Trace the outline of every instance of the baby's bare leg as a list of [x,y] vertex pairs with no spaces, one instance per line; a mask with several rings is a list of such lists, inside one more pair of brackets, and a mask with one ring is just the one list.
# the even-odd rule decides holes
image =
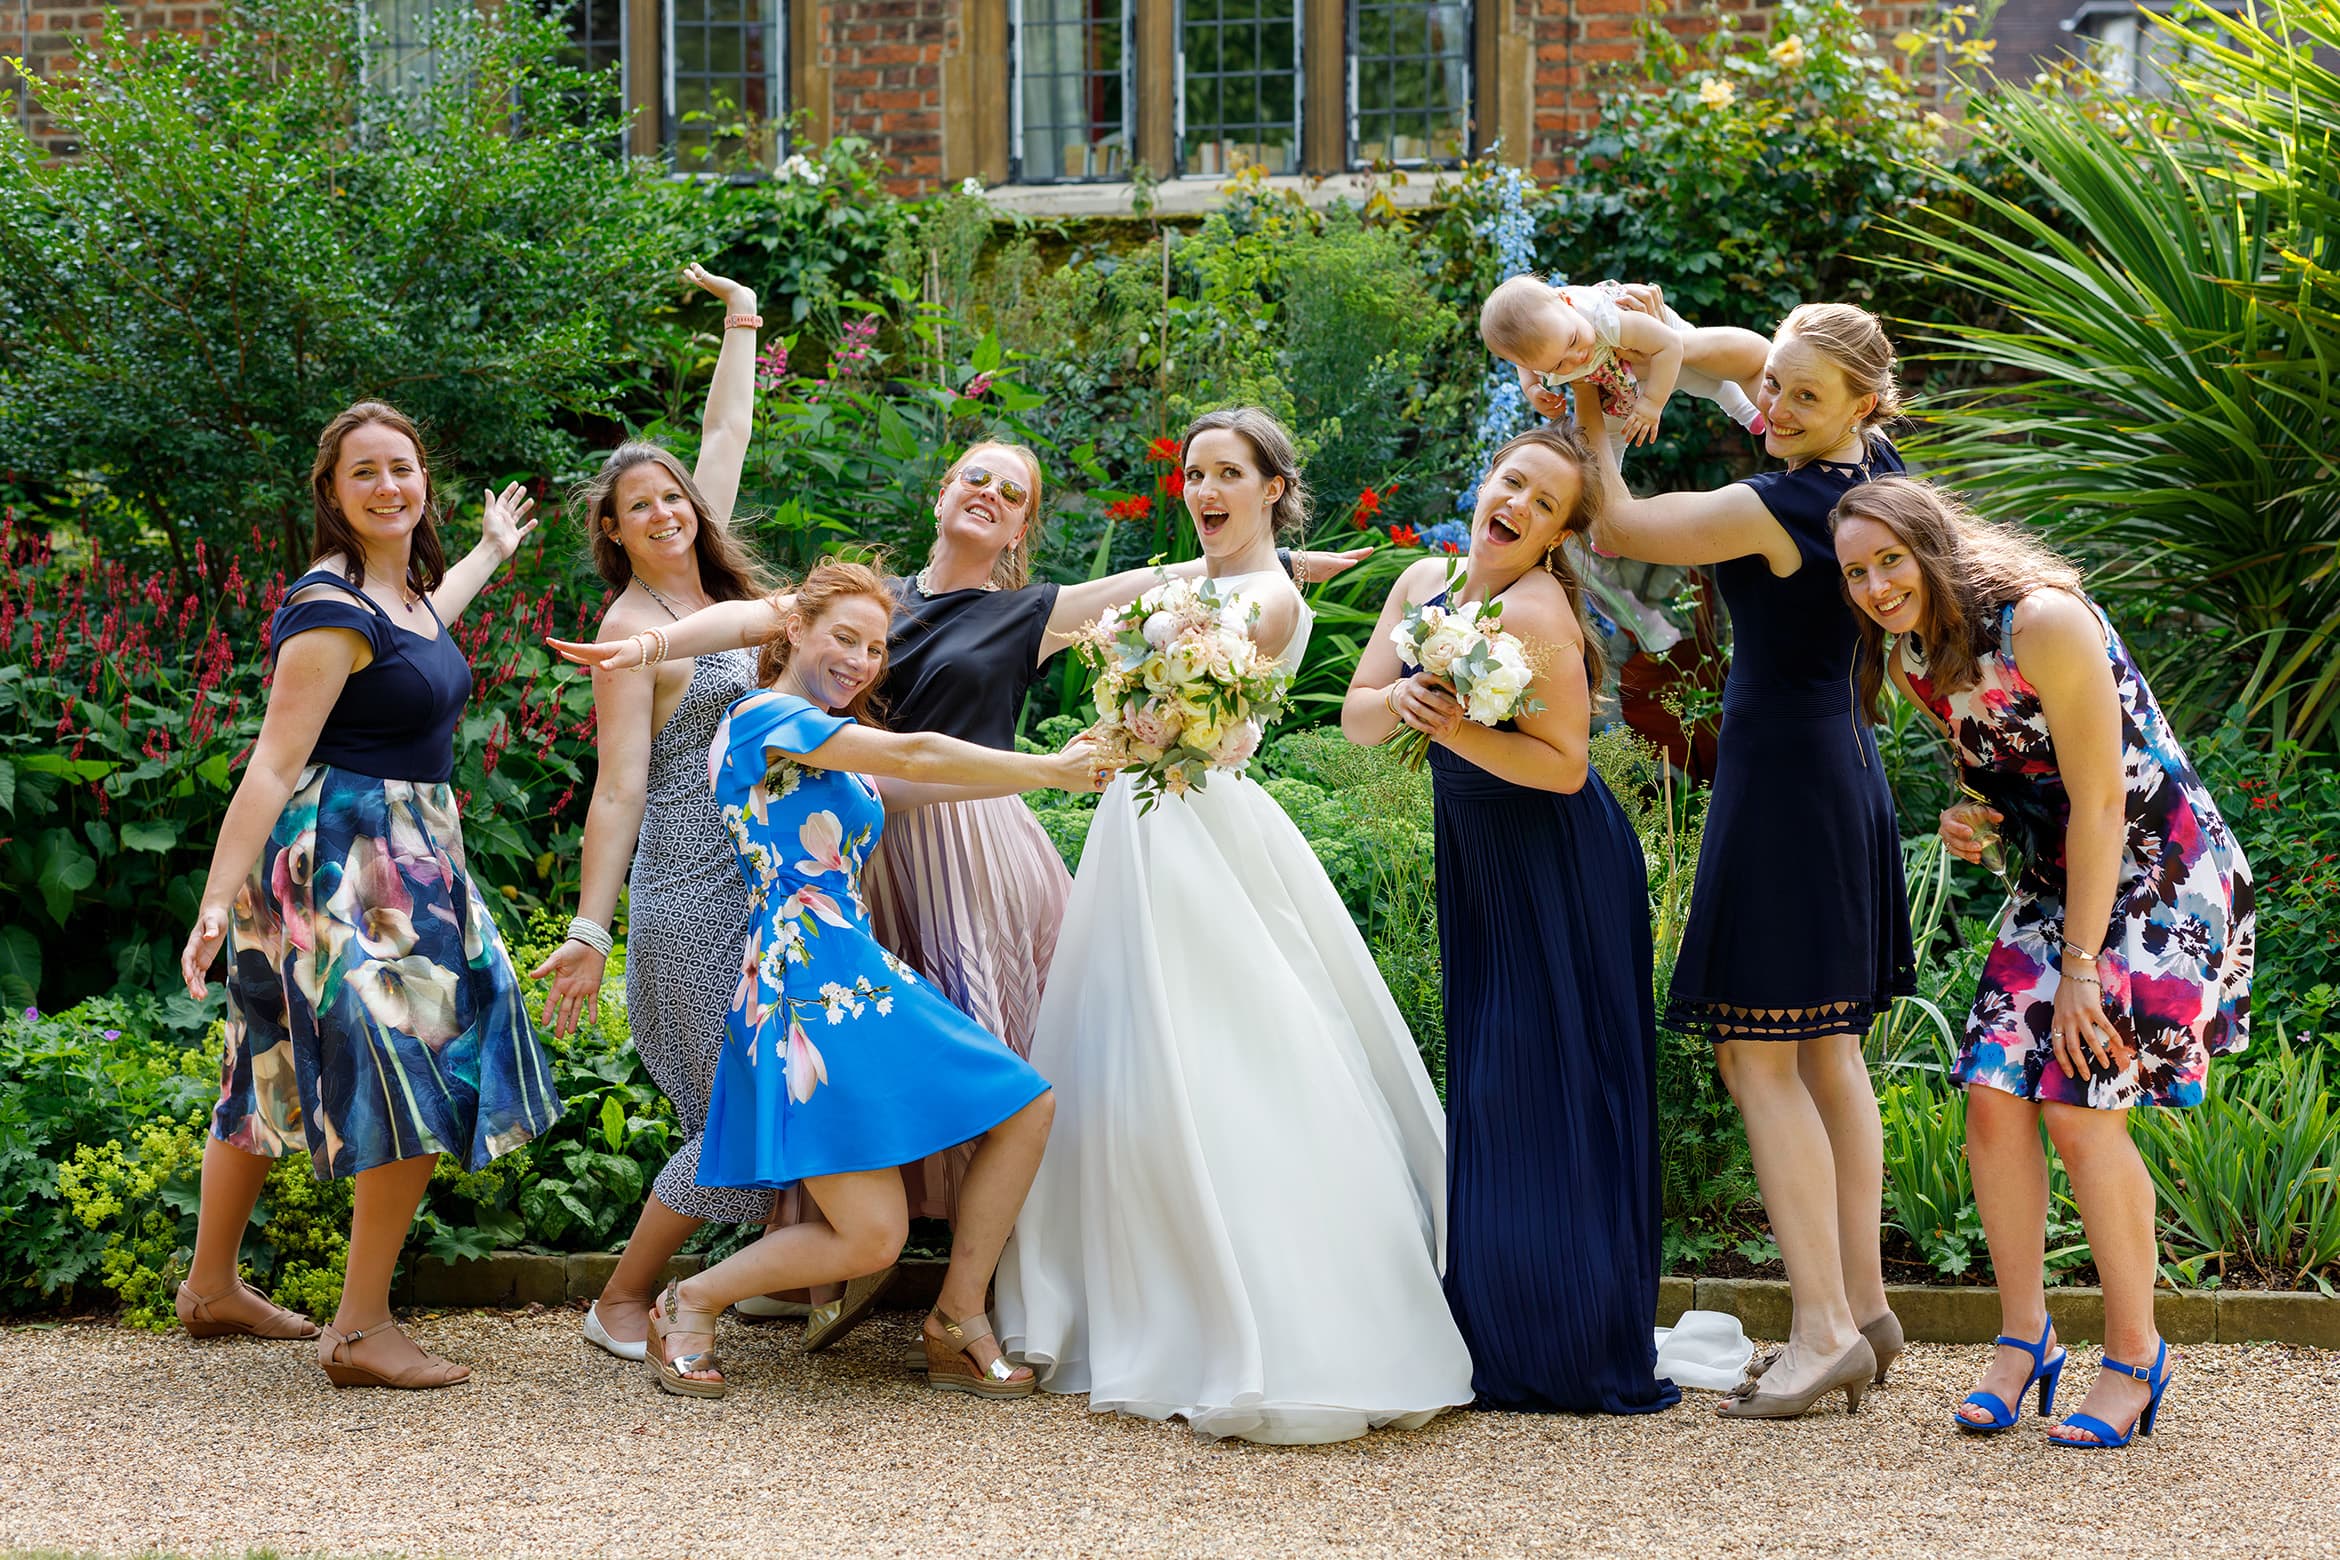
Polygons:
[[1739,384],[1751,397],[1759,386],[1770,343],[1762,336],[1745,328],[1727,327],[1687,327],[1683,329],[1684,370],[1696,370],[1716,380]]

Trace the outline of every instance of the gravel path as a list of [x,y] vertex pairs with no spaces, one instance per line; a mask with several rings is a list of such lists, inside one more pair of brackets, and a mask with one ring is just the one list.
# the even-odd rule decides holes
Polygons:
[[2340,1355],[2268,1345],[2191,1347],[2156,1438],[2112,1455],[2052,1452],[2033,1429],[1983,1441],[1957,1437],[1944,1418],[1983,1358],[1976,1348],[1914,1347],[1856,1418],[1834,1410],[1794,1424],[1721,1424],[1703,1392],[1665,1415],[1631,1421],[1467,1413],[1332,1448],[1281,1449],[1199,1441],[1182,1427],[1087,1414],[1077,1398],[998,1405],[930,1394],[900,1367],[915,1321],[878,1317],[823,1359],[801,1354],[793,1327],[725,1330],[735,1391],[720,1404],[660,1397],[642,1374],[583,1345],[575,1312],[445,1314],[416,1320],[419,1338],[478,1369],[472,1384],[436,1394],[332,1390],[305,1345],[190,1340],[87,1325],[0,1330],[0,1550],[447,1556],[951,1555],[1439,1555],[1822,1556],[2050,1555],[2331,1556],[2340,1544]]

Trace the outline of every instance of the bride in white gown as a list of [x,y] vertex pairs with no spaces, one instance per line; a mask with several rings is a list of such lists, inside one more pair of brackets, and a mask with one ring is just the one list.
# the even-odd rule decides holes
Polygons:
[[[1202,1434],[1280,1443],[1338,1442],[1387,1424],[1411,1428],[1471,1398],[1471,1361],[1443,1298],[1445,1158],[1443,1113],[1411,1039],[1355,926],[1307,844],[1274,800],[1249,778],[1217,773],[1201,793],[1166,799],[1141,816],[1127,775],[1102,796],[1081,858],[1030,1056],[1057,1091],[1056,1129],[997,1276],[998,1331],[1007,1351],[1034,1366],[1046,1391],[1089,1394],[1091,1410],[1187,1420]],[[1273,555],[1278,523],[1302,520],[1306,501],[1289,437],[1267,413],[1239,408],[1200,417],[1184,438],[1185,494],[1213,578],[1262,604],[1254,640],[1298,667],[1312,617]]]

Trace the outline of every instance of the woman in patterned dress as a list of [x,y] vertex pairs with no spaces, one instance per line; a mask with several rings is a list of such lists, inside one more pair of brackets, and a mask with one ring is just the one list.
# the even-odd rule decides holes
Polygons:
[[2031,1380],[2046,1376],[2040,1412],[2048,1414],[2061,1364],[2042,1289],[2048,1174],[2038,1135],[2042,1119],[2068,1171],[2105,1294],[2105,1365],[2081,1409],[2049,1432],[2056,1445],[2124,1445],[2134,1428],[2149,1433],[2168,1370],[2153,1318],[2155,1191],[2126,1123],[2132,1106],[2188,1107],[2201,1101],[2209,1058],[2245,1047],[2255,927],[2249,866],[2123,645],[2073,567],[2012,528],[1985,524],[1947,494],[1910,479],[1881,479],[1848,492],[1834,513],[1835,541],[1847,595],[1861,613],[1860,691],[1871,714],[1886,675],[1950,737],[1970,788],[1990,799],[1945,810],[1939,832],[1952,853],[1977,863],[2005,837],[2022,855],[1952,1071],[1968,1094],[1968,1156],[2001,1295],[2003,1339],[1980,1387],[1956,1413],[1962,1430],[2011,1428]]
[[[413,423],[381,402],[358,402],[325,426],[313,467],[314,567],[290,588],[265,641],[275,665],[264,725],[225,817],[181,968],[190,995],[202,1000],[210,961],[226,945],[227,1050],[203,1165],[196,1243],[176,1309],[190,1334],[318,1339],[319,1364],[336,1385],[430,1388],[464,1381],[469,1369],[428,1354],[393,1323],[388,1290],[397,1258],[441,1154],[476,1169],[543,1133],[561,1113],[549,1063],[531,1028],[515,974],[481,893],[468,874],[451,776],[454,734],[473,684],[452,625],[533,526],[518,483],[488,497],[478,547],[450,569],[443,559],[426,456]],[[238,1251],[271,1162],[301,1143],[319,1178],[356,1178],[344,1287],[333,1323],[325,1328],[271,1304],[239,1279]]]
[[[630,884],[626,971],[628,1024],[635,1050],[675,1110],[683,1141],[656,1178],[619,1262],[583,1321],[585,1339],[623,1359],[643,1359],[651,1298],[668,1262],[702,1222],[763,1223],[775,1202],[769,1190],[697,1185],[701,1132],[750,910],[720,815],[705,784],[705,753],[726,708],[754,687],[753,652],[736,649],[663,663],[650,674],[599,672],[593,677],[599,766],[583,837],[578,926],[533,975],[548,982],[545,1021],[563,1034],[596,1011],[620,885]],[[597,569],[614,594],[597,632],[613,640],[668,624],[713,602],[760,598],[772,583],[730,528],[752,425],[758,315],[753,289],[693,265],[683,275],[725,304],[725,330],[703,417],[701,447],[694,473],[655,443],[621,444],[577,495]]]

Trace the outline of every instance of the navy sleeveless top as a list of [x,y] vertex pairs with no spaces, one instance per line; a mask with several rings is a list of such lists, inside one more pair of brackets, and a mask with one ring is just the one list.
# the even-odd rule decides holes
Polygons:
[[1715,575],[1732,623],[1732,652],[1724,693],[1724,709],[1787,716],[1833,716],[1851,709],[1857,631],[1853,611],[1844,599],[1828,516],[1846,491],[1874,477],[1902,473],[1904,464],[1887,438],[1871,435],[1867,460],[1857,465],[1816,461],[1743,479],[1797,544],[1803,564],[1792,576],[1776,577],[1762,556],[1751,555],[1715,565]]
[[[374,659],[349,677],[316,742],[309,760],[380,779],[443,784],[452,776],[454,731],[473,688],[469,664],[426,598],[438,634],[431,639],[396,625],[382,608],[333,571],[313,570],[293,583],[271,622],[268,653],[272,660],[292,636],[312,629],[341,628],[366,638]],[[307,587],[332,586],[336,593],[299,601],[289,599]]]
[[881,692],[885,722],[895,730],[944,734],[995,749],[1012,749],[1026,694],[1038,675],[1038,655],[1060,587],[1044,580],[1013,590],[964,589],[928,597],[911,577],[890,577],[887,582],[895,602],[889,636],[888,663]]

